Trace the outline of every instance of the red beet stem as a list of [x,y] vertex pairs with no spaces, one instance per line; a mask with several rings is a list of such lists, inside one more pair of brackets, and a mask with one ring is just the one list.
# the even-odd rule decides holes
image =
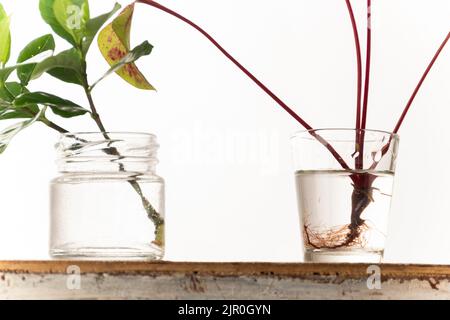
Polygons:
[[199,26],[190,20],[178,13],[152,0],[137,0],[136,2],[144,3],[163,11],[175,17],[191,26],[203,35],[247,76],[255,83],[279,105],[287,112],[298,122],[309,131],[309,133],[327,148],[343,169],[348,170],[350,169],[346,162],[333,147],[330,143],[329,143],[315,131],[314,132],[313,127],[306,122],[285,103],[267,87],[246,68],[240,63],[226,50],[209,34]]
[[357,65],[357,91],[356,114],[356,128],[358,131],[361,127],[361,107],[362,85],[362,59],[360,42],[359,37],[358,30],[355,17],[350,0],[346,0],[347,7],[349,14],[351,22],[353,32],[356,51]]
[[399,130],[412,104],[414,100],[422,85],[431,69],[450,38],[450,31],[438,49],[433,58],[426,69],[408,102],[397,123],[393,131],[393,133],[397,133]]
[[362,129],[358,137],[359,153],[355,164],[357,169],[364,169],[364,161],[363,156],[364,152],[365,132],[367,121],[368,100],[369,96],[370,81],[371,59],[372,38],[371,23],[371,0],[367,0],[367,28],[366,51],[365,79],[364,84],[364,92],[362,108],[361,129]]
[[347,7],[352,27],[354,38],[356,52],[357,70],[357,88],[356,111],[356,122],[355,126],[356,130],[355,137],[355,154],[357,154],[355,161],[355,169],[363,169],[362,156],[362,144],[364,140],[361,141],[361,112],[362,104],[361,106],[362,90],[362,61],[361,46],[359,38],[358,28],[352,6],[350,0],[346,0]]
[[365,76],[364,95],[362,108],[362,112],[361,129],[366,129],[368,104],[369,90],[370,79],[371,59],[372,35],[371,24],[371,0],[367,0],[367,40],[366,59]]
[[[404,110],[393,131],[393,133],[398,133],[399,130],[416,96],[427,76],[442,51],[450,38],[450,31],[438,49],[425,71],[415,89],[406,106]],[[386,154],[390,147],[391,142],[393,137],[391,137],[387,143],[383,146],[382,150],[382,157]],[[377,165],[378,165],[379,161],[374,161],[370,168],[372,170],[376,169]]]
[[268,88],[258,79],[246,68],[239,62],[226,50],[209,34],[203,29],[199,26],[190,20],[178,13],[160,4],[155,1],[149,0],[140,0],[136,1],[147,4],[163,11],[173,16],[186,23],[198,31],[204,36],[232,62],[246,75],[254,82],[267,94],[288,113],[307,130],[312,130],[313,128],[275,94]]

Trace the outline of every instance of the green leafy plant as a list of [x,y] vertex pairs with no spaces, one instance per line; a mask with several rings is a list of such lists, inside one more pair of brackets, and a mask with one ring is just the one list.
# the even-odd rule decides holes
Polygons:
[[[110,11],[96,17],[91,17],[88,0],[39,0],[39,8],[42,18],[51,28],[54,33],[68,42],[69,47],[57,53],[53,34],[44,35],[28,43],[20,53],[15,64],[9,65],[11,46],[10,19],[0,2],[0,120],[21,119],[0,132],[0,153],[4,153],[14,136],[37,122],[61,133],[68,133],[69,131],[48,118],[46,113],[50,111],[58,117],[71,118],[88,115],[93,119],[106,140],[110,140],[108,132],[99,114],[93,98],[93,90],[102,80],[114,73],[136,88],[144,90],[155,90],[136,66],[135,62],[142,57],[150,54],[154,47],[146,41],[132,49],[130,43],[131,26],[134,10],[134,3],[130,4],[110,23],[105,25],[122,7],[117,2]],[[49,92],[33,92],[28,89],[29,84],[40,79],[43,74],[48,74],[66,83],[77,85],[86,97],[87,107]],[[87,70],[88,64],[87,55],[96,37],[98,37],[98,47],[110,66],[101,78],[92,84],[88,82]],[[149,218],[155,225],[155,243],[163,247],[164,220],[144,195],[138,182],[128,181],[140,198]],[[120,157],[120,153],[113,147],[104,152]],[[15,72],[17,79],[11,80]],[[119,169],[124,170],[123,165]]]

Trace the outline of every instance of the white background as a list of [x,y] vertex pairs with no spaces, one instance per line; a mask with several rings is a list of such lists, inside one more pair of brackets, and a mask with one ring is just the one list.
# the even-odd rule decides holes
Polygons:
[[[128,86],[114,75],[97,88],[95,97],[107,128],[112,131],[143,131],[157,133],[161,144],[159,173],[167,180],[167,258],[175,260],[226,261],[301,261],[301,246],[288,139],[291,133],[301,128],[197,33],[173,18],[141,4],[136,13],[133,35],[133,45],[147,39],[155,46],[154,54],[138,63],[159,92],[142,92]],[[271,88],[315,127],[350,127],[354,124],[355,66],[353,38],[344,0],[244,0],[191,0],[187,1],[161,1],[190,17],[208,30]],[[449,138],[448,123],[450,119],[450,47],[444,51],[417,98],[401,132],[401,150],[385,260],[392,262],[450,263]],[[450,2],[446,0],[373,0],[373,67],[368,127],[390,131],[424,69],[450,28]],[[36,125],[17,137],[5,154],[0,156],[0,259],[32,259],[47,258],[48,221],[48,181],[56,175],[53,146],[58,136],[41,125]],[[2,0],[12,19],[14,60],[19,50],[31,40],[50,31],[40,18],[37,0]],[[34,84],[32,89],[49,91],[86,104],[79,87],[61,84],[46,76],[44,80]],[[94,81],[108,67],[95,48],[91,52],[89,73]],[[65,121],[57,120],[72,131],[96,130],[89,117]],[[90,6],[93,16],[109,10],[114,1],[92,1]],[[364,22],[364,1],[356,0],[354,10],[360,22]],[[57,46],[61,51],[67,45],[61,40]]]

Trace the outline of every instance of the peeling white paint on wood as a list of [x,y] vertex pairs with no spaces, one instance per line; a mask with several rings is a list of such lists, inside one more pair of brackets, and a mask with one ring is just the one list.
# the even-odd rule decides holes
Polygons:
[[[368,278],[367,265],[315,265],[293,264],[206,264],[184,263],[160,263],[68,262],[0,262],[0,299],[7,299],[450,299],[450,267],[440,266],[409,266],[381,265],[381,289],[369,289],[367,283]],[[72,274],[78,270],[69,266],[77,266],[81,274]]]

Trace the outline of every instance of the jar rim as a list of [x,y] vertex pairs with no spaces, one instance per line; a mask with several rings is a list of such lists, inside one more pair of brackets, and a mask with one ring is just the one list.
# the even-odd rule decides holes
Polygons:
[[69,132],[60,135],[60,140],[55,146],[57,153],[57,163],[60,172],[80,173],[96,171],[97,172],[153,172],[158,161],[157,154],[159,147],[156,135],[147,133],[129,132],[106,132],[107,134],[105,138],[105,132]]
[[[356,134],[357,131],[372,134],[376,134],[382,136],[387,136],[395,140],[399,140],[400,136],[399,134],[387,131],[375,129],[366,129],[344,128],[320,128],[316,129],[313,129],[296,131],[295,133],[291,135],[290,140],[299,139],[315,139],[315,137],[311,134],[315,133],[319,134],[329,132],[353,132]],[[331,142],[335,141],[333,138],[329,139],[326,139]],[[336,140],[342,141],[342,139],[338,139]]]

